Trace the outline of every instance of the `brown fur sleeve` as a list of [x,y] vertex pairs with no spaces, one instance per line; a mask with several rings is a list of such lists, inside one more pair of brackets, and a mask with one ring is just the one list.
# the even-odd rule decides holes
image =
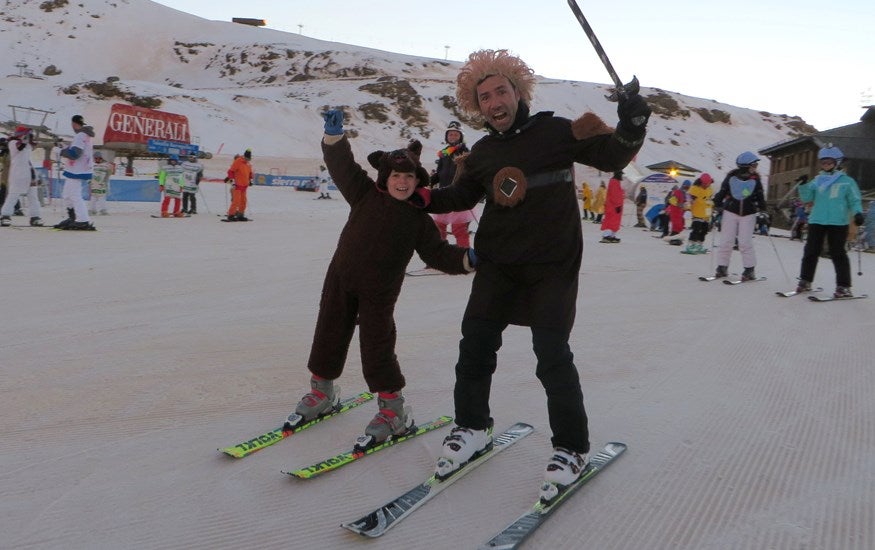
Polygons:
[[599,135],[612,134],[614,129],[606,125],[601,118],[591,112],[587,112],[572,122],[572,131],[575,138],[580,141]]
[[456,183],[464,172],[465,170],[465,160],[470,153],[466,152],[455,157],[453,160],[456,169],[453,177],[452,184]]

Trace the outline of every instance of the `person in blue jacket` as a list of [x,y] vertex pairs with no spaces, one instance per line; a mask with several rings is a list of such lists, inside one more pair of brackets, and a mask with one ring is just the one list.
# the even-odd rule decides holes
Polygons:
[[830,146],[820,149],[818,155],[821,171],[812,181],[798,187],[800,199],[805,203],[813,203],[808,222],[808,234],[802,260],[797,292],[805,292],[810,290],[825,237],[827,239],[831,258],[836,272],[836,289],[834,293],[835,298],[852,297],[850,263],[846,249],[850,218],[852,213],[855,225],[860,226],[864,224],[860,192],[856,181],[839,169],[844,155],[839,148]]

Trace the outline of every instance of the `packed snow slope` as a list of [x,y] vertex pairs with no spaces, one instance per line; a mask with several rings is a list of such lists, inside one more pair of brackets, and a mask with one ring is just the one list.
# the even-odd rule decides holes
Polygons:
[[[249,193],[253,223],[220,223],[215,213],[227,207],[227,186],[205,182],[197,217],[178,219],[150,219],[157,205],[111,203],[111,216],[95,216],[98,232],[59,232],[48,229],[0,228],[4,328],[0,340],[0,546],[21,550],[117,548],[151,549],[420,548],[447,550],[478,547],[533,503],[551,448],[544,393],[536,377],[529,330],[512,326],[506,331],[493,384],[491,407],[497,430],[521,420],[533,424],[535,432],[437,497],[377,542],[369,543],[339,527],[409,489],[430,475],[446,429],[428,434],[308,482],[292,479],[279,471],[305,466],[350,447],[377,409],[372,402],[239,461],[215,451],[276,428],[308,388],[307,362],[323,277],[350,208],[341,200],[313,200],[314,193],[256,186]],[[793,287],[803,247],[797,240],[756,237],[757,269],[768,281],[733,286],[696,280],[712,271],[711,256],[688,256],[632,225],[634,218],[626,214],[619,244],[599,244],[598,226],[584,222],[585,247],[572,348],[581,377],[594,447],[615,439],[630,446],[617,463],[568,501],[530,541],[525,548],[684,549],[869,549],[874,547],[875,373],[871,367],[874,298],[836,303],[811,303],[803,297],[779,298],[773,293]],[[453,413],[452,393],[461,319],[471,284],[471,276],[433,276],[406,279],[396,310],[397,354],[409,383],[404,392],[418,422]],[[340,382],[344,397],[365,389],[356,337]],[[874,294],[875,256],[866,253],[854,267],[854,292]],[[832,266],[823,260],[814,284],[832,289]],[[47,222],[60,221],[65,210],[56,200],[43,211]],[[734,253],[729,271],[740,273],[740,258]]]

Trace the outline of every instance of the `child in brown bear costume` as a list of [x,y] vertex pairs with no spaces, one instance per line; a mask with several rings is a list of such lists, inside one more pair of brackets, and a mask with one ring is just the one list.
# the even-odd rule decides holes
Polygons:
[[442,240],[434,223],[425,211],[422,190],[429,182],[429,176],[419,162],[422,144],[415,140],[407,148],[390,152],[376,151],[368,156],[369,163],[379,171],[376,182],[355,162],[349,142],[342,130],[343,113],[337,109],[325,113],[325,135],[322,141],[324,160],[332,179],[351,208],[348,220],[341,232],[337,248],[326,273],[308,368],[312,374],[310,391],[300,401],[287,423],[292,427],[333,411],[338,406],[340,389],[334,382],[342,373],[353,332],[358,321],[363,375],[370,391],[378,394],[379,411],[356,443],[357,447],[365,448],[406,432],[413,426],[413,419],[401,393],[405,383],[395,352],[396,332],[393,314],[409,262],[415,250],[427,265],[450,274],[463,274],[472,271],[477,261],[472,249],[456,247]]

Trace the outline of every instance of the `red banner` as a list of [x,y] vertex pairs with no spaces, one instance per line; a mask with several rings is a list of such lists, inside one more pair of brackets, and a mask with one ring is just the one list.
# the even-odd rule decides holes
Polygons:
[[151,109],[123,104],[113,104],[104,134],[103,140],[104,144],[110,143],[147,144],[149,139],[158,139],[186,143],[190,143],[189,123],[186,116]]

